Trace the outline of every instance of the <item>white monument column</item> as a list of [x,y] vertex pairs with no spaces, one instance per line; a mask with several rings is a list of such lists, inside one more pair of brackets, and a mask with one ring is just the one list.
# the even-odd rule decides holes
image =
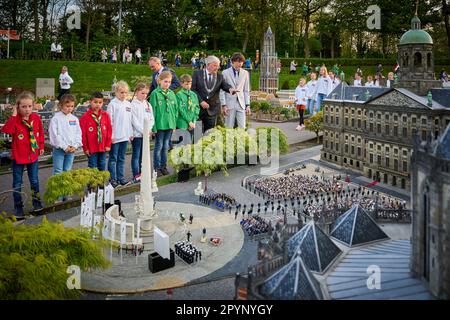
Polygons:
[[151,164],[150,147],[149,134],[150,136],[149,119],[144,120],[143,136],[142,159],[142,169],[141,176],[140,195],[141,207],[142,209],[138,218],[141,219],[140,232],[141,235],[146,237],[150,236],[151,238],[153,235],[153,218],[157,217],[153,206],[152,185],[152,177]]

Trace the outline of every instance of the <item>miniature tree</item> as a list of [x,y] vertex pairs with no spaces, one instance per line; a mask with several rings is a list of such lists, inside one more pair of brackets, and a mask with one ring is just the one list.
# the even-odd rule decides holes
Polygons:
[[29,299],[33,300],[42,299],[59,299],[76,298],[81,295],[80,290],[70,290],[66,284],[70,276],[67,272],[68,266],[77,266],[83,271],[93,268],[104,268],[110,265],[104,256],[102,251],[107,242],[92,239],[93,233],[81,229],[67,228],[61,223],[50,223],[44,217],[42,223],[37,225],[14,225],[3,213],[0,217],[0,240],[2,244],[0,252],[0,295],[2,299],[13,300]]
[[317,139],[317,143],[320,143],[319,134],[323,129],[323,111],[320,111],[305,121],[305,125],[307,130],[311,131],[316,133]]
[[108,171],[100,171],[95,168],[84,168],[82,169],[73,170],[54,175],[48,179],[46,186],[46,191],[44,194],[44,201],[50,204],[54,203],[60,197],[77,195],[81,197],[83,196],[87,188],[95,188],[99,186],[104,186],[109,180],[110,175]]

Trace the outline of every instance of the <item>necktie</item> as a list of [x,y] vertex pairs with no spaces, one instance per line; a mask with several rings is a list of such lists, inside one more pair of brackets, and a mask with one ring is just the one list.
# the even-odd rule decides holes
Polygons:
[[95,116],[95,114],[91,114],[92,117],[95,122],[96,122],[97,126],[98,143],[101,143],[102,141],[102,136],[101,127],[100,123],[102,115],[100,113],[99,117]]
[[211,90],[212,86],[212,74],[209,74],[208,77],[208,88],[210,88]]
[[26,120],[22,120],[22,123],[28,128],[30,139],[30,143],[31,149],[33,153],[36,153],[36,150],[39,148],[36,140],[34,135],[33,120],[30,125]]

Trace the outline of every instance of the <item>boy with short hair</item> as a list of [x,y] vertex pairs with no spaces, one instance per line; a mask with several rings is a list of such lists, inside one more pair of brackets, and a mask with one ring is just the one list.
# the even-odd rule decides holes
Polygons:
[[182,89],[176,94],[179,108],[179,113],[176,124],[178,137],[184,137],[180,145],[192,144],[193,133],[195,128],[195,124],[198,118],[200,112],[200,108],[197,94],[191,90],[192,84],[192,77],[187,74],[183,74],[180,78]]
[[86,113],[80,118],[80,125],[82,132],[82,136],[83,150],[88,158],[88,168],[96,168],[101,171],[106,171],[106,152],[109,152],[111,147],[112,132],[111,119],[108,113],[102,109],[103,103],[103,94],[99,92],[93,92],[90,98],[90,107]]

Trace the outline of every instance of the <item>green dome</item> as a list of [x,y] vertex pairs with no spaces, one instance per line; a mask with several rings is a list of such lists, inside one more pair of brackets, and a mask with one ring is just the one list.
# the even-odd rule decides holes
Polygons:
[[422,30],[410,30],[403,34],[403,35],[400,40],[400,45],[413,44],[433,44],[433,42],[432,38],[426,31]]

